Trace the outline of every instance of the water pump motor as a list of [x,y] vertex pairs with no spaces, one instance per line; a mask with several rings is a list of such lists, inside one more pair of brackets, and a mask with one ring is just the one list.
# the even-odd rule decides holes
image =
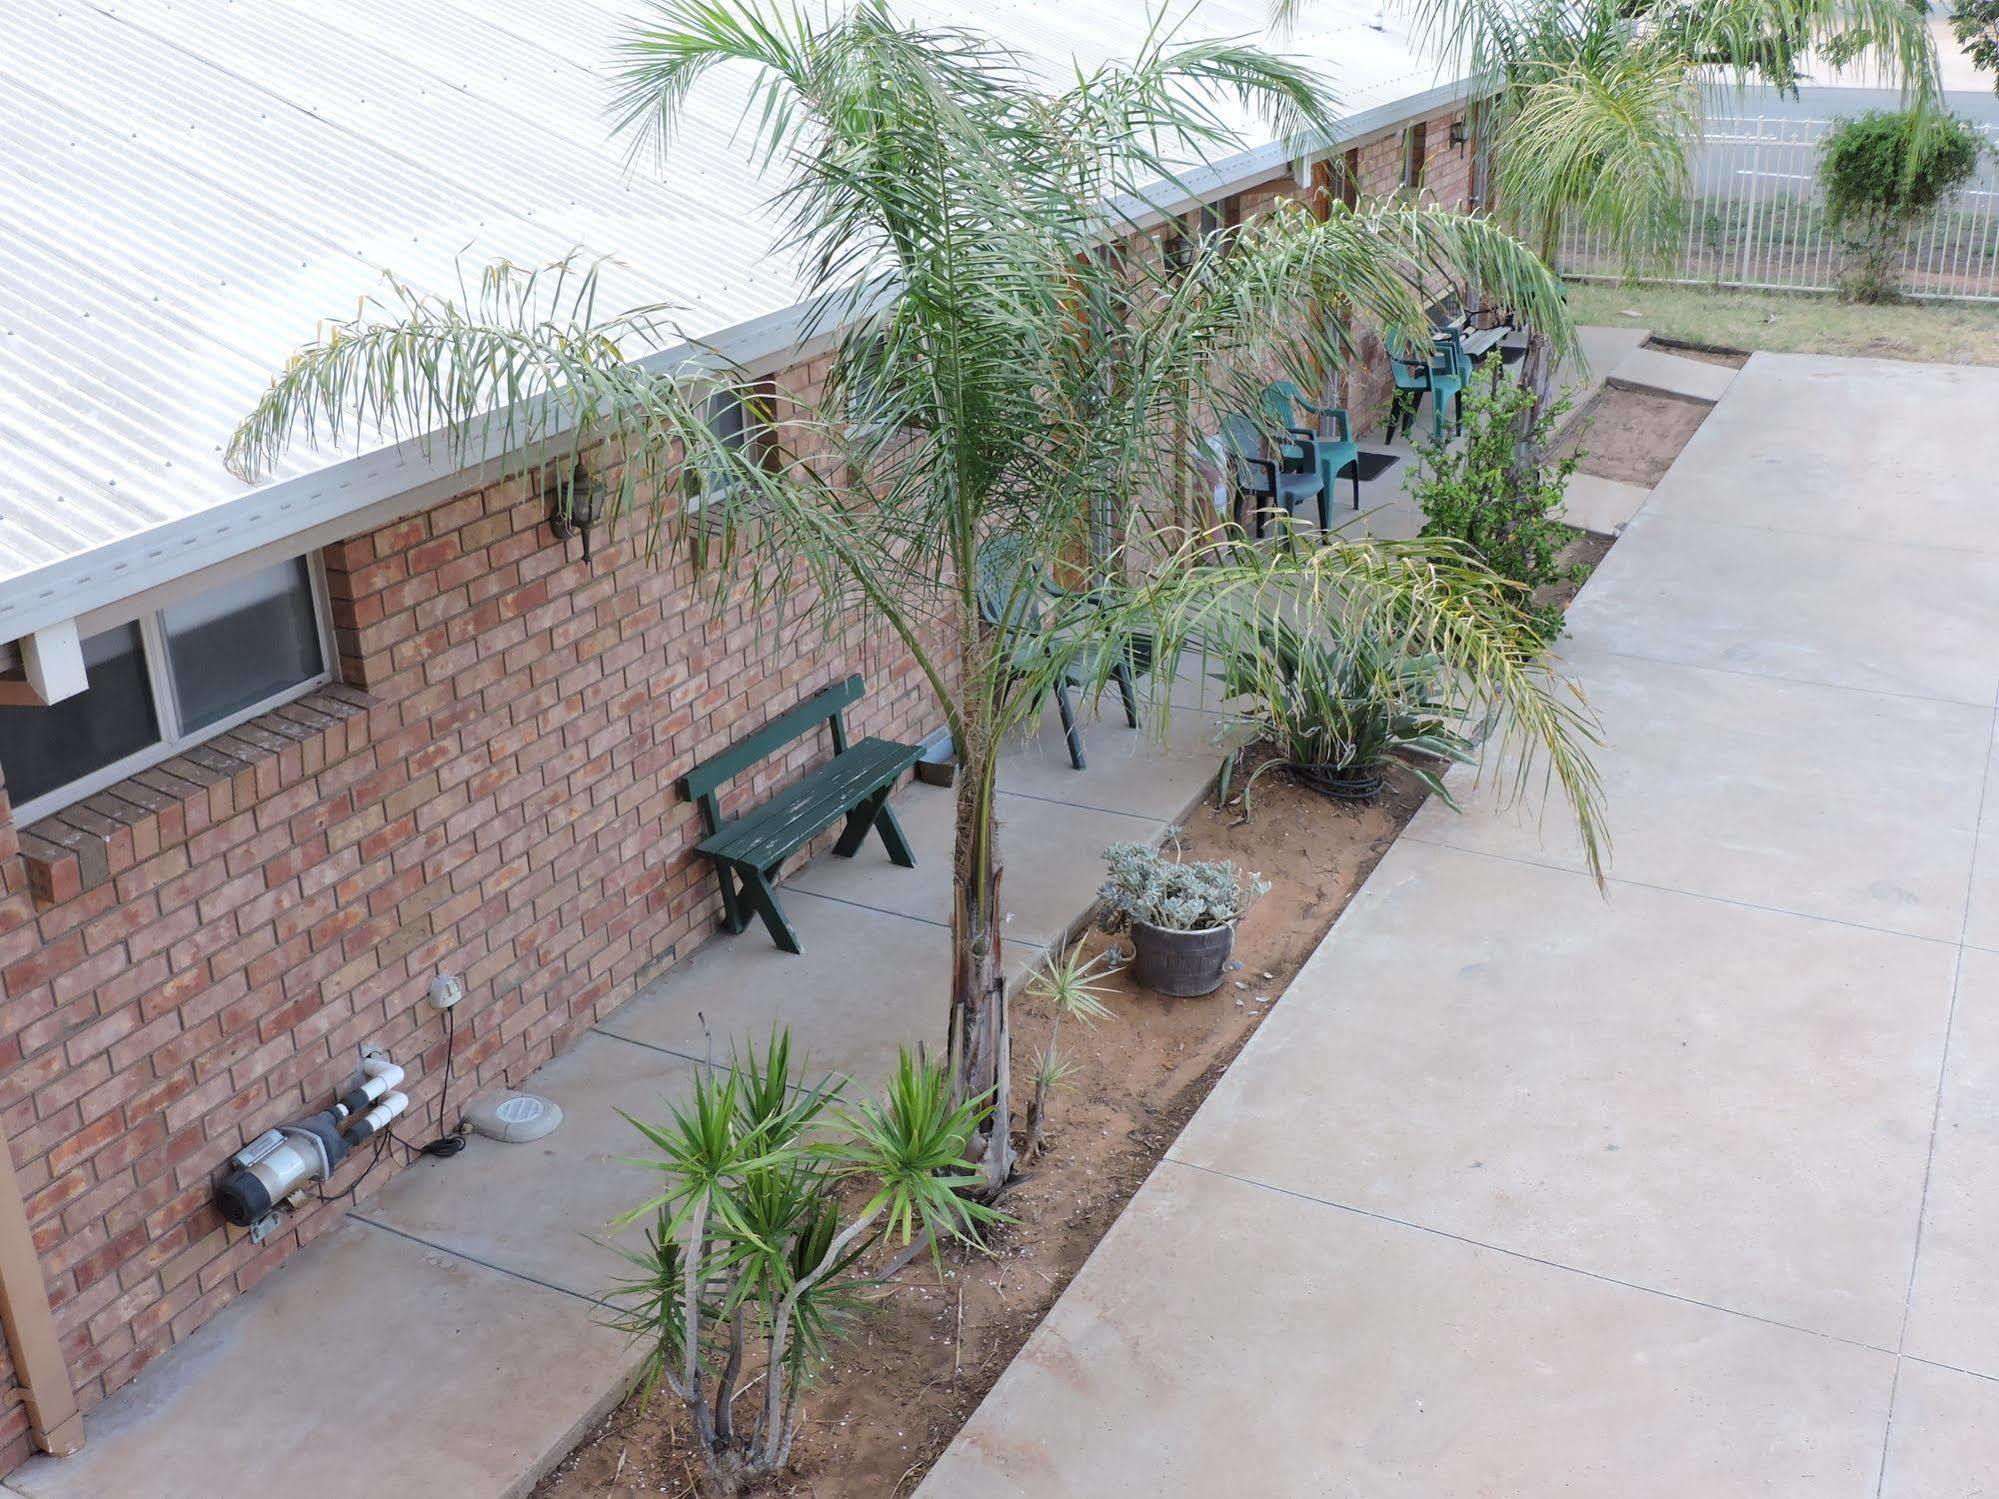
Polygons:
[[339,1130],[335,1111],[331,1109],[265,1132],[230,1159],[233,1170],[217,1188],[216,1203],[225,1221],[239,1227],[253,1227],[271,1215],[278,1205],[304,1186],[330,1176],[352,1148]]
[[279,1210],[307,1186],[331,1176],[353,1148],[381,1132],[408,1107],[408,1097],[397,1090],[406,1074],[379,1051],[366,1055],[349,1089],[331,1108],[264,1132],[229,1159],[231,1171],[216,1188],[216,1205],[226,1223],[251,1229],[252,1239],[260,1243],[277,1223]]

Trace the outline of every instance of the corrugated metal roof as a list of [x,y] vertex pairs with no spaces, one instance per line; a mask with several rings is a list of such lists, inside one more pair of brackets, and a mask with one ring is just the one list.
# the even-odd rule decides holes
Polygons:
[[[646,8],[637,0],[335,0],[10,0],[0,72],[0,508],[0,640],[438,478],[414,453],[305,453],[258,491],[233,480],[219,461],[228,434],[290,350],[380,286],[384,270],[431,290],[496,257],[534,265],[573,251],[618,258],[603,276],[610,305],[673,302],[688,332],[738,350],[780,349],[801,278],[773,249],[766,194],[735,135],[744,85],[725,71],[699,89],[665,174],[632,168],[609,130],[603,72],[620,29]],[[902,8],[914,18],[968,20],[1058,72],[1129,52],[1145,13],[1139,0],[991,0],[976,7],[921,0]],[[1325,65],[1349,113],[1384,115],[1438,83],[1402,38],[1371,26],[1373,7],[1348,0],[1313,0],[1301,29],[1277,45]],[[1253,34],[1267,15],[1265,0],[1211,0],[1196,13],[1201,33]]]

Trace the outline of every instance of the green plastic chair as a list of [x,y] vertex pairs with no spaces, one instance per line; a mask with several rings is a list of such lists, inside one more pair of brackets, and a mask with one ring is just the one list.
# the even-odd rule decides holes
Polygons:
[[1264,409],[1276,425],[1288,429],[1304,428],[1313,424],[1305,418],[1331,419],[1333,436],[1317,435],[1316,440],[1323,491],[1329,503],[1339,475],[1351,469],[1354,509],[1359,510],[1361,501],[1359,451],[1349,413],[1342,407],[1317,405],[1307,400],[1293,381],[1286,380],[1270,383],[1261,397]]
[[1307,428],[1283,427],[1293,440],[1274,442],[1276,457],[1266,457],[1266,426],[1246,413],[1234,412],[1222,416],[1220,435],[1229,459],[1238,515],[1246,508],[1254,512],[1254,535],[1260,539],[1265,533],[1267,511],[1277,506],[1292,516],[1303,506],[1316,501],[1321,531],[1330,531],[1329,495],[1319,457],[1319,439]]
[[[981,543],[976,560],[979,605],[982,619],[1002,636],[1001,647],[1018,676],[1038,668],[1052,641],[1042,613],[1042,599],[1085,595],[1060,587],[1023,538],[1000,534]],[[1088,767],[1070,689],[1084,684],[1084,677],[1072,670],[1051,685],[1072,764],[1078,772]],[[1120,659],[1111,669],[1129,727],[1139,727],[1130,659]],[[1094,664],[1079,661],[1079,668]]]
[[1391,348],[1390,355],[1397,395],[1390,416],[1390,436],[1399,430],[1406,434],[1412,429],[1423,392],[1432,397],[1433,436],[1438,443],[1444,442],[1447,402],[1461,420],[1462,394],[1466,378],[1466,360],[1455,332],[1439,333],[1427,350],[1418,351],[1401,342]]

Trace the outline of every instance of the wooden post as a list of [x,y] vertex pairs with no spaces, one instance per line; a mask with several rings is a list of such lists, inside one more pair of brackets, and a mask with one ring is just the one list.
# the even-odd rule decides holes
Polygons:
[[4,1138],[0,1138],[0,1319],[23,1391],[33,1440],[42,1450],[62,1457],[77,1451],[84,1441],[83,1422],[63,1355],[14,1168]]

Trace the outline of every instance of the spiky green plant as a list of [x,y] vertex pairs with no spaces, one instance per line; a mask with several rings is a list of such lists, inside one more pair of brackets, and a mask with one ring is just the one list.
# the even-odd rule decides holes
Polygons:
[[1456,805],[1434,767],[1475,763],[1474,744],[1462,710],[1448,699],[1442,660],[1410,653],[1398,642],[1362,634],[1322,632],[1277,615],[1238,637],[1221,667],[1225,694],[1238,701],[1231,715],[1274,751],[1242,783],[1244,815],[1251,815],[1256,782],[1273,769],[1289,769],[1321,789],[1362,798],[1371,795],[1387,765],[1393,760],[1452,806]]
[[1041,1152],[1051,1096],[1074,1069],[1060,1048],[1061,1025],[1067,1017],[1088,1028],[1113,1013],[1103,1001],[1106,979],[1114,970],[1117,956],[1110,948],[1086,958],[1083,943],[1078,942],[1061,952],[1051,950],[1029,980],[1029,994],[1048,1003],[1051,1013],[1048,1037],[1035,1065],[1033,1093],[1027,1106],[1023,1158],[1032,1161]]
[[[1333,110],[1321,81],[1294,62],[1243,42],[1187,37],[1179,21],[1143,31],[1134,60],[1091,69],[1051,94],[1022,57],[962,26],[908,26],[876,0],[825,17],[755,0],[661,0],[626,38],[618,66],[619,114],[638,145],[667,153],[689,97],[712,68],[728,67],[756,91],[744,127],[765,160],[821,330],[840,330],[824,404],[803,407],[756,453],[708,431],[706,394],[746,377],[704,356],[671,354],[662,313],[601,314],[589,272],[494,273],[477,292],[442,300],[401,288],[299,355],[242,425],[230,452],[239,469],[258,471],[301,434],[358,421],[511,476],[615,455],[613,521],[650,543],[682,523],[703,543],[715,600],[754,609],[809,605],[826,627],[892,634],[933,686],[959,765],[952,873],[949,1052],[955,1096],[993,1100],[971,1154],[992,1193],[1012,1170],[1010,1059],[994,802],[1001,744],[1036,718],[1053,683],[1078,674],[1098,683],[1144,639],[1152,653],[1157,726],[1180,653],[1287,597],[1334,622],[1386,620],[1417,649],[1438,654],[1567,794],[1595,857],[1602,815],[1588,760],[1589,721],[1546,667],[1517,652],[1514,601],[1476,560],[1450,547],[1341,540],[1296,557],[1273,547],[1216,551],[1212,510],[1192,506],[1186,442],[1227,410],[1252,411],[1274,365],[1316,380],[1350,354],[1352,325],[1425,333],[1425,304],[1441,283],[1482,286],[1566,347],[1571,335],[1557,284],[1531,252],[1489,220],[1408,204],[1336,206],[1325,219],[1290,206],[1200,240],[1175,270],[1103,248],[1133,232],[1105,203],[1180,192],[1190,163],[1243,148],[1218,106],[1246,99],[1279,131],[1326,128]],[[979,553],[1000,538],[1039,558],[1083,561],[1098,586],[1049,607],[1048,648],[1025,656],[981,611]],[[1344,308],[1342,318],[1299,317],[1308,307]]]
[[[792,1056],[789,1033],[777,1032],[718,1072],[697,1072],[689,1098],[670,1106],[663,1124],[627,1117],[655,1152],[635,1161],[665,1175],[664,1190],[619,1220],[648,1222],[643,1247],[619,1250],[636,1272],[611,1292],[609,1320],[646,1349],[645,1390],[665,1384],[686,1407],[713,1486],[731,1494],[782,1469],[795,1438],[799,1397],[834,1341],[845,1335],[862,1304],[855,1266],[885,1236],[965,1239],[1002,1215],[964,1195],[979,1179],[964,1153],[986,1110],[984,1100],[955,1101],[943,1067],[915,1061],[905,1049],[882,1098],[846,1106],[829,1083],[810,1084]],[[737,1402],[759,1378],[764,1384],[753,1420],[739,1424]]]

